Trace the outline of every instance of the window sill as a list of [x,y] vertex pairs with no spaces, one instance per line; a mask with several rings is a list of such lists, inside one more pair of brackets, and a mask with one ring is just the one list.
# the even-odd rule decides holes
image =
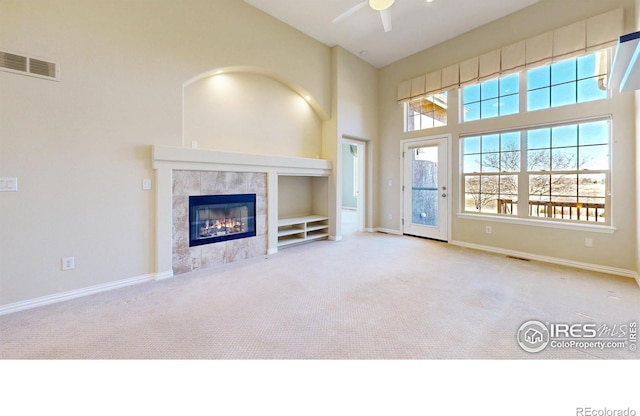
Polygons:
[[598,225],[583,223],[573,223],[562,221],[552,221],[540,219],[513,217],[485,214],[480,214],[458,213],[456,217],[463,219],[467,219],[484,221],[499,222],[522,225],[560,229],[608,234],[612,234],[616,231],[615,227],[608,225]]

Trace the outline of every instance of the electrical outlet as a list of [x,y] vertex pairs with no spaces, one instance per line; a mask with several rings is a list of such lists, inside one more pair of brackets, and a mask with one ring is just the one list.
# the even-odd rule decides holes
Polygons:
[[144,178],[142,182],[142,189],[145,190],[151,190],[152,186],[152,184],[151,179],[147,178]]
[[71,270],[75,268],[75,258],[73,257],[64,257],[66,258],[62,258],[62,270],[64,271]]
[[486,226],[485,232],[487,233],[485,234],[492,234],[492,227],[490,226]]
[[388,213],[387,216],[388,220],[392,220],[393,218],[392,214],[390,213]]
[[585,238],[585,247],[593,247],[593,239],[591,238]]

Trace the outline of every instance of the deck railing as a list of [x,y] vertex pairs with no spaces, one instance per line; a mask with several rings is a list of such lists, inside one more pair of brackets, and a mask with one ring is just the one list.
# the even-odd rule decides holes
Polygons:
[[[582,203],[560,202],[538,201],[529,201],[529,215],[531,216],[577,220],[599,222],[605,221],[604,212],[605,214],[605,204],[599,203]],[[514,203],[517,207],[517,201],[509,199],[497,199],[497,212],[504,214],[513,214]]]

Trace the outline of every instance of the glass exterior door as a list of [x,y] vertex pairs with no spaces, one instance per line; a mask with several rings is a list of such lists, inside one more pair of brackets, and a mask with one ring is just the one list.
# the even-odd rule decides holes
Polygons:
[[447,241],[448,237],[448,225],[447,144],[447,139],[432,139],[417,142],[405,143],[403,147],[404,161],[403,199],[404,205],[403,214],[403,233],[413,235]]

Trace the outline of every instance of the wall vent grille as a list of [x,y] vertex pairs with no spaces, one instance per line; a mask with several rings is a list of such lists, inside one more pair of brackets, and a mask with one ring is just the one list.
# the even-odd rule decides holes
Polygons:
[[14,53],[0,51],[0,70],[26,75],[34,76],[47,79],[55,80],[59,80],[59,69],[56,63]]

